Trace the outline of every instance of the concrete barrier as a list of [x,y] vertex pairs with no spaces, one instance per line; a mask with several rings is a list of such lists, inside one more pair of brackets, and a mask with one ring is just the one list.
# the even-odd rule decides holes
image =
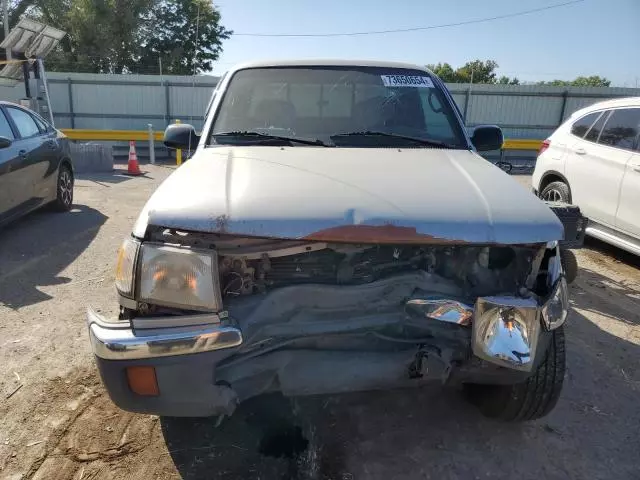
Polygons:
[[101,144],[91,143],[70,143],[71,156],[73,161],[74,169],[77,173],[109,172],[113,171],[113,156],[110,147]]

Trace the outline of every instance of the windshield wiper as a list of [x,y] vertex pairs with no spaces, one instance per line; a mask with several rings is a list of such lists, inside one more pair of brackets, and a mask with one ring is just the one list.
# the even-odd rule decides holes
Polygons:
[[285,142],[327,147],[332,146],[318,139],[310,139],[291,137],[267,134],[253,131],[232,131],[230,132],[213,133],[212,137],[230,137],[253,138],[259,140],[263,139],[266,140],[277,140]]
[[345,137],[360,136],[365,137],[369,136],[373,137],[377,136],[382,137],[388,137],[411,141],[422,145],[452,149],[456,149],[460,147],[437,140],[433,140],[393,133],[380,131],[360,131],[358,132],[351,132],[336,134],[329,137],[333,140],[337,138]]

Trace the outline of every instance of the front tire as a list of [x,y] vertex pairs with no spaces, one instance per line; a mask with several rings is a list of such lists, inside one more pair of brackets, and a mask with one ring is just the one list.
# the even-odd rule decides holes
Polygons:
[[555,407],[561,392],[566,368],[564,331],[562,326],[552,332],[552,338],[544,362],[540,365],[535,373],[524,382],[512,385],[488,385],[468,384],[464,386],[469,398],[485,416],[492,418],[510,422],[518,422],[538,419],[547,415]]
[[69,211],[73,204],[73,195],[74,179],[72,170],[66,165],[62,165],[59,169],[56,187],[56,198],[52,205],[53,209],[57,211],[64,212]]
[[569,189],[568,185],[561,181],[557,181],[549,184],[541,191],[540,196],[541,199],[548,202],[567,203],[571,203],[571,198]]
[[561,248],[560,253],[561,262],[565,275],[566,281],[570,284],[574,282],[578,274],[578,262],[576,257],[574,253],[570,250],[565,249]]

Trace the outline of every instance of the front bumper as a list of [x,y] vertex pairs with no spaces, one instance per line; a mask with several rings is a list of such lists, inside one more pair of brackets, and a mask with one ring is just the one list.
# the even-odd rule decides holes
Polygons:
[[90,339],[94,354],[98,357],[107,360],[132,360],[201,353],[234,347],[242,344],[242,334],[239,329],[229,326],[224,326],[217,322],[217,316],[205,315],[193,316],[202,319],[200,323],[186,327],[180,327],[132,330],[127,322],[108,322],[94,311],[89,308],[87,315]]
[[[109,322],[92,310],[88,311],[89,332],[101,377],[114,403],[128,411],[176,416],[206,416],[232,412],[238,402],[262,393],[277,391],[290,396],[416,386],[428,381],[438,380],[454,383],[470,382],[496,384],[521,382],[535,370],[545,357],[551,333],[541,324],[541,308],[532,300],[493,297],[479,299],[475,306],[444,300],[425,299],[411,303],[412,308],[388,313],[314,323],[314,334],[297,331],[294,340],[285,332],[287,325],[282,325],[280,346],[243,339],[241,330],[230,324],[224,324],[214,315],[198,315],[187,318],[191,325],[182,327],[131,328],[128,322]],[[153,369],[159,394],[151,396],[137,394],[129,382],[128,371],[131,367]],[[389,333],[400,324],[418,328],[415,341],[397,336],[394,344]],[[473,313],[477,316],[471,326],[466,322]],[[154,319],[159,326],[171,317]],[[500,318],[492,320],[491,311],[499,312]],[[426,337],[432,339],[430,349],[424,345]],[[526,311],[518,317],[513,315],[518,308]],[[348,326],[356,327],[346,332]]]

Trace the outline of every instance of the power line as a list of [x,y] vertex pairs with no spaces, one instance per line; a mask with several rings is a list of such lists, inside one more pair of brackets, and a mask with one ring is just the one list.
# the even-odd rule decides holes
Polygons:
[[515,13],[453,23],[443,24],[401,29],[374,31],[334,33],[314,34],[280,34],[258,33],[234,33],[233,36],[262,37],[330,37],[375,35],[382,34],[399,33],[428,30],[466,25],[480,23],[526,15],[570,5],[581,3],[585,0],[574,0],[562,3]]

